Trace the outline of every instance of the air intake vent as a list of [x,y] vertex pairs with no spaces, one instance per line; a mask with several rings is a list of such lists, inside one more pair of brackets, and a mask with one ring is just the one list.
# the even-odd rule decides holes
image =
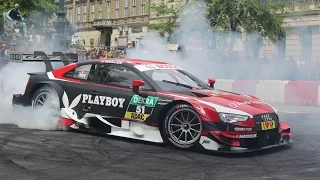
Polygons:
[[193,95],[200,98],[205,97],[210,97],[208,95],[200,93],[194,92],[192,92]]

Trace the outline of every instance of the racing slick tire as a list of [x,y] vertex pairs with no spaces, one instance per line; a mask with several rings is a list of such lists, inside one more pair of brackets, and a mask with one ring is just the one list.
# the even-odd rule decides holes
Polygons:
[[179,104],[172,107],[167,113],[165,117],[165,120],[163,124],[163,133],[164,139],[174,146],[178,148],[185,149],[190,149],[194,147],[199,142],[201,135],[202,129],[202,125],[201,120],[198,114],[192,106],[187,104]]
[[45,111],[45,117],[43,118],[57,118],[57,129],[63,128],[67,128],[61,125],[59,121],[60,115],[60,101],[58,93],[49,85],[45,85],[36,90],[31,99],[32,105],[31,104],[33,114],[35,115],[39,114],[43,115]]

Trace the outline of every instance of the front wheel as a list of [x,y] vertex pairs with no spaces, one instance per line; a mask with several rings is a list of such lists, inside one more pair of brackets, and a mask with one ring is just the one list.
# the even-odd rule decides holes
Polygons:
[[190,148],[192,148],[199,140],[201,135],[202,129],[202,123],[200,118],[198,114],[192,106],[185,104],[178,104],[180,105],[176,105],[169,110],[166,116],[165,121],[163,124],[164,135],[167,140],[173,145],[176,147],[185,149]]

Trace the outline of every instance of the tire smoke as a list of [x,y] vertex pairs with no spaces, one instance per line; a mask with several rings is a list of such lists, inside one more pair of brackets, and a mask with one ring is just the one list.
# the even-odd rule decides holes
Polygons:
[[[55,130],[59,129],[59,117],[53,111],[52,106],[50,106],[50,102],[46,104],[42,107],[34,110],[30,107],[22,108],[12,108],[12,98],[13,94],[23,94],[27,83],[30,76],[26,73],[35,72],[45,72],[45,66],[43,62],[30,63],[26,62],[21,64],[17,63],[9,63],[0,70],[0,99],[1,97],[0,106],[0,124],[12,124],[16,125],[21,128],[35,129],[46,130]],[[63,64],[57,63],[53,66],[60,66]]]

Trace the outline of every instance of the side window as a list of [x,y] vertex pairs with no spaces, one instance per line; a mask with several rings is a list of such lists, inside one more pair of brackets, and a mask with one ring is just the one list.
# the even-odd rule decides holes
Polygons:
[[94,81],[94,77],[95,71],[97,65],[95,64],[89,64],[85,65],[82,65],[68,72],[63,76],[69,78],[84,80],[93,81]]
[[[121,65],[105,65],[102,68],[103,64],[99,70],[98,74],[98,76],[101,84],[104,84],[118,86],[129,88],[133,87],[132,86],[132,81],[135,80],[141,80],[141,78],[134,72],[131,69]],[[145,85],[141,88],[147,90],[151,90],[151,88],[147,85]]]

